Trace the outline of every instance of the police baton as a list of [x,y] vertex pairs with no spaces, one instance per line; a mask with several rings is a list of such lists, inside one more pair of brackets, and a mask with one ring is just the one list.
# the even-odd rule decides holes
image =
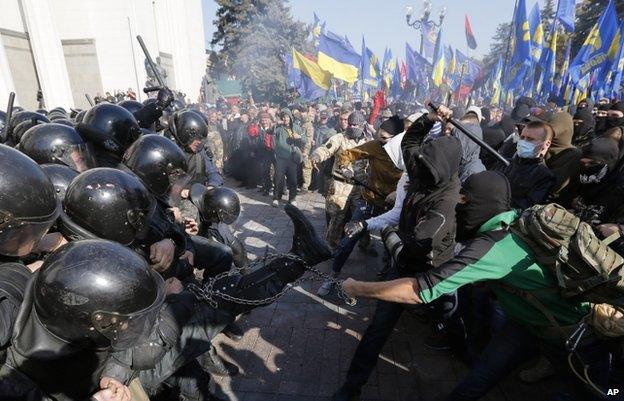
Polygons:
[[[477,143],[480,147],[484,149],[494,156],[501,162],[506,166],[510,165],[509,161],[489,145],[481,139],[476,136],[471,132],[460,122],[456,118],[451,117],[446,120],[467,136],[473,141]],[[428,105],[431,109],[437,113],[439,106],[434,104],[433,102],[429,102]]]
[[338,172],[334,171],[332,174],[333,178],[337,179],[339,181],[360,186],[370,191],[376,195],[380,197],[385,198],[386,196],[381,193],[367,184],[361,181],[354,177],[350,179],[349,179]]
[[15,92],[10,92],[8,100],[8,102],[6,114],[6,119],[5,124],[1,133],[1,142],[4,143],[8,138],[8,134],[10,122],[11,118],[12,118],[14,102],[15,98]]
[[85,96],[87,100],[91,107],[94,107],[95,105],[95,104],[93,100],[89,94],[85,93]]
[[157,80],[160,87],[164,87],[166,86],[164,81],[156,67],[141,36],[137,34],[137,39],[149,65],[153,72]]

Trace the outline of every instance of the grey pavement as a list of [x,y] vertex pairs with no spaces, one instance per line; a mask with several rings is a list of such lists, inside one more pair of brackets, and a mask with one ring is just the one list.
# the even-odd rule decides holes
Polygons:
[[[271,305],[253,310],[250,314],[240,317],[238,322],[247,332],[240,342],[234,342],[222,335],[217,336],[215,344],[222,358],[240,367],[240,374],[234,377],[217,377],[213,383],[215,394],[233,401],[298,401],[329,400],[342,382],[354,351],[373,314],[375,301],[359,300],[356,306],[350,307],[342,303],[333,293],[324,300],[315,295],[321,281],[310,281],[302,284]],[[409,310],[403,315],[390,340],[384,349],[369,383],[363,389],[362,400],[425,401],[442,399],[467,371],[467,367],[447,353],[432,351],[423,345],[423,341],[431,332],[431,324],[424,315],[416,310]],[[263,255],[268,249],[272,252],[286,252],[291,246],[292,226],[282,207],[274,208],[270,205],[271,199],[254,190],[236,188],[241,199],[242,213],[236,226],[237,234],[244,242],[252,258]],[[520,382],[515,371],[483,400],[490,401],[507,401],[542,400],[554,389],[548,380],[533,386]],[[367,280],[377,280],[377,272],[382,266],[381,256],[373,258],[364,254],[356,246],[341,275]],[[324,199],[317,193],[306,193],[298,198],[298,205],[321,235],[325,233]],[[377,238],[374,243],[378,253],[382,255],[382,246]],[[320,268],[330,271],[327,262]]]

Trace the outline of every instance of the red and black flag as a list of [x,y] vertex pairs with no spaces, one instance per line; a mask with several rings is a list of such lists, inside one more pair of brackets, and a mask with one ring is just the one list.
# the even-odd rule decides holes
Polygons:
[[467,43],[469,48],[474,50],[477,46],[476,40],[473,32],[467,13],[465,16],[465,30]]

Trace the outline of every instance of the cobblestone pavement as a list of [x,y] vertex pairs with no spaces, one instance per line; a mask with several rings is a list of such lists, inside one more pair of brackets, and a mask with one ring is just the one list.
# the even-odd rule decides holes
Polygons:
[[[247,332],[240,342],[234,342],[220,334],[215,343],[222,357],[240,368],[240,374],[232,378],[217,378],[214,383],[216,394],[232,401],[297,401],[330,400],[332,394],[341,384],[356,346],[371,318],[375,302],[361,299],[354,308],[345,305],[333,294],[323,300],[315,295],[320,282],[305,282],[272,305],[256,309],[248,315],[240,317],[238,322]],[[384,349],[368,385],[363,388],[362,400],[436,400],[444,396],[467,370],[464,365],[447,354],[430,350],[423,346],[423,339],[430,334],[430,324],[414,311],[404,313],[391,339]],[[244,242],[252,258],[264,254],[268,248],[272,251],[287,251],[291,246],[292,227],[282,205],[278,208],[271,207],[269,198],[256,191],[237,188],[243,208],[237,227],[237,234]],[[548,380],[539,385],[528,385],[517,381],[517,371],[487,396],[486,401],[498,401],[543,400],[552,389]],[[378,271],[382,265],[381,257],[366,256],[356,247],[342,272],[343,276],[376,281]],[[298,205],[321,234],[325,233],[324,200],[318,193],[308,193],[298,197]],[[380,242],[376,240],[374,245],[381,256],[382,250]],[[327,262],[319,267],[329,270]]]

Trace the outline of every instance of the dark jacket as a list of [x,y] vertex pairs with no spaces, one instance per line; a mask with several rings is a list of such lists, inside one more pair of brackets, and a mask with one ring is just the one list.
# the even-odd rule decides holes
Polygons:
[[502,169],[502,171],[508,179],[510,184],[512,197],[512,205],[514,208],[525,209],[537,204],[543,203],[556,183],[556,178],[546,165],[543,158],[521,158],[516,156],[511,161],[510,165]]
[[411,125],[404,137],[401,146],[410,183],[403,205],[399,222],[399,235],[404,245],[398,262],[409,271],[424,271],[448,261],[453,255],[456,226],[455,219],[455,210],[460,188],[458,173],[461,156],[461,144],[456,137],[447,136],[422,144],[424,138],[434,124],[425,115]]

